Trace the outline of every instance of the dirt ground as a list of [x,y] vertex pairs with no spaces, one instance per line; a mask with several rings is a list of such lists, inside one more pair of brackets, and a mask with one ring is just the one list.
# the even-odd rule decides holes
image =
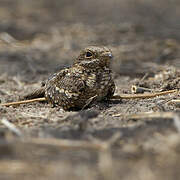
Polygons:
[[[112,64],[113,74],[116,85],[116,94],[131,94],[132,85],[147,88],[152,93],[171,90],[180,88],[180,35],[179,31],[180,5],[179,1],[161,0],[157,4],[155,0],[147,1],[119,0],[105,1],[83,0],[75,1],[41,0],[37,1],[13,0],[0,0],[0,103],[16,101],[22,96],[41,86],[41,82],[47,79],[49,75],[71,64],[81,49],[89,45],[104,45],[112,49],[114,57]],[[0,106],[0,179],[4,180],[11,179],[37,180],[52,179],[72,179],[77,180],[81,179],[92,180],[108,179],[137,180],[159,180],[180,179],[180,103],[171,101],[179,98],[179,92],[146,99],[129,99],[113,100],[96,104],[84,111],[65,112],[58,107],[52,108],[45,102],[34,103],[11,107]]]

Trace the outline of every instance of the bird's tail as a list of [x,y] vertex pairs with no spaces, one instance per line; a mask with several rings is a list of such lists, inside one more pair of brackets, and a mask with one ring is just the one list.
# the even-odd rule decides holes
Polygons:
[[19,99],[24,100],[31,99],[44,97],[45,95],[45,87],[40,87],[42,88],[37,89],[30,93],[26,95]]

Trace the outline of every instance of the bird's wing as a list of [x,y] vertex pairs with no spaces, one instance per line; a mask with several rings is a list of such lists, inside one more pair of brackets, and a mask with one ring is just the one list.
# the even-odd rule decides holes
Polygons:
[[85,81],[84,83],[85,78],[83,72],[80,68],[75,67],[75,68],[66,69],[61,71],[62,72],[57,73],[55,78],[54,81],[54,85],[59,88],[74,93],[79,93],[83,91],[85,87]]
[[52,104],[57,104],[61,105],[64,109],[68,109],[73,106],[74,103],[78,100],[80,96],[85,90],[85,83],[83,79],[83,74],[80,69],[76,68],[68,68],[70,69],[66,69],[62,70],[59,72],[57,74],[47,81],[46,86],[46,90],[45,95],[48,101]]

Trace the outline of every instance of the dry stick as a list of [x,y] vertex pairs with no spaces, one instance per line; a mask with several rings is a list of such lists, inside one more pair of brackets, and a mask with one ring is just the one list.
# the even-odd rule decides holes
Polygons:
[[167,103],[180,103],[180,99],[172,99],[172,100]]
[[115,95],[111,98],[114,99],[132,99],[143,98],[141,99],[148,98],[152,98],[157,96],[166,95],[168,94],[177,92],[177,89],[173,90],[171,90],[160,92],[151,93],[137,94],[129,94]]
[[145,119],[158,118],[162,118],[162,119],[166,118],[170,118],[174,119],[173,118],[175,114],[176,113],[170,112],[143,112],[145,113],[131,114],[126,116],[127,118],[132,119],[142,119],[147,118]]
[[173,112],[141,112],[143,113],[131,114],[124,114],[120,113],[118,114],[114,114],[113,117],[117,117],[122,116],[126,117],[128,119],[142,119],[147,118],[145,119],[158,118],[171,118],[173,119],[175,115],[175,113]]
[[2,124],[7,127],[7,128],[18,136],[22,136],[22,132],[12,123],[10,122],[5,118],[4,117],[1,121]]
[[[162,95],[166,95],[168,94],[177,92],[176,88],[175,90],[172,90],[160,92],[153,93],[137,94],[127,94],[115,95],[111,98],[112,100],[115,99],[129,99],[144,98],[151,98]],[[45,97],[41,98],[38,98],[27,100],[20,101],[7,103],[1,104],[0,105],[1,106],[6,106],[17,105],[31,103],[33,102],[46,101]]]
[[16,105],[25,104],[29,103],[42,101],[46,101],[47,100],[43,97],[44,98],[38,98],[27,100],[20,101],[7,103],[1,104],[0,105],[1,106],[7,106]]
[[102,141],[97,139],[93,139],[93,141],[77,140],[64,139],[48,138],[22,138],[21,141],[25,143],[29,143],[41,145],[47,145],[56,146],[60,147],[60,148],[65,150],[72,149],[86,149],[100,151],[105,151],[111,147],[121,136],[121,134],[119,133],[115,133],[111,138],[105,141]]
[[99,142],[97,143],[91,142],[80,140],[72,140],[64,139],[46,138],[26,138],[21,140],[25,143],[29,143],[41,145],[59,146],[60,148],[65,150],[72,149],[89,149],[99,151],[103,151],[107,149],[109,144],[106,142]]

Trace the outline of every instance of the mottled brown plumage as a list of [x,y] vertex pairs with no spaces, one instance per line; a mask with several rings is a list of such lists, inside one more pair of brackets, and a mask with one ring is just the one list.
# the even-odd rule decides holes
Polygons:
[[[70,68],[66,68],[56,73],[47,80],[44,87],[44,92],[42,89],[37,91],[37,97],[43,96],[45,91],[45,97],[49,103],[54,106],[59,105],[65,110],[76,109],[81,109],[85,107],[90,103],[95,101],[99,101],[110,98],[114,93],[115,89],[115,85],[111,75],[110,65],[111,61],[112,55],[111,51],[106,47],[102,47],[90,46],[81,51],[80,55],[75,60],[73,64]],[[34,98],[36,93],[32,93]],[[30,95],[25,98],[30,98]]]

